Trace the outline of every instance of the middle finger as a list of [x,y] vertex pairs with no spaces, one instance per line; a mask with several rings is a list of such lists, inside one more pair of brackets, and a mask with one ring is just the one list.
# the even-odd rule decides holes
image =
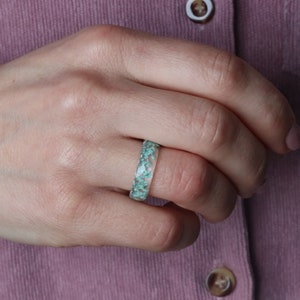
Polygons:
[[[201,213],[208,221],[220,221],[227,217],[233,209],[236,197],[236,190],[229,180],[213,166],[204,159],[197,155],[179,150],[161,147],[160,149],[149,194],[151,196],[171,201],[182,207],[192,211]],[[120,191],[118,192],[126,191],[127,195],[131,188],[141,149],[142,141],[125,138],[116,138],[99,146],[85,147],[84,155],[85,159],[81,161],[78,173],[82,180],[90,185]]]
[[196,154],[206,159],[214,165],[234,183],[241,196],[250,196],[264,180],[266,161],[266,153],[265,148],[249,129],[230,111],[216,102],[202,98],[175,92],[136,85],[135,92],[131,94],[127,101],[120,102],[119,116],[115,127],[121,135],[138,139],[146,139],[154,141],[166,147],[182,150]]

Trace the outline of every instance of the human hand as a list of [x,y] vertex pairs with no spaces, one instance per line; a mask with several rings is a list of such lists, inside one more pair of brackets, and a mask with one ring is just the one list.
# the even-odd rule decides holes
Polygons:
[[[85,245],[111,245],[135,247],[158,251],[180,249],[192,243],[199,233],[199,220],[194,212],[200,213],[208,220],[214,222],[222,220],[232,212],[237,195],[250,196],[264,180],[266,164],[266,147],[282,154],[297,147],[296,128],[289,134],[296,121],[285,98],[263,77],[241,60],[220,50],[189,42],[157,37],[117,27],[100,26],[91,28],[38,50],[0,67],[0,195],[0,236],[12,240],[39,245],[62,246]],[[136,202],[128,198],[141,148],[141,142],[144,138],[162,144],[150,192],[152,196],[169,200],[177,205],[155,207]]]

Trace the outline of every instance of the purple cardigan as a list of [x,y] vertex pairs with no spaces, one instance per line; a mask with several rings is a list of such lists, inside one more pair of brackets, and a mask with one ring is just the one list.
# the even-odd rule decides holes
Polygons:
[[[226,221],[216,225],[203,223],[199,238],[193,245],[181,251],[161,254],[132,249],[107,247],[97,248],[80,247],[65,249],[56,249],[44,247],[34,247],[0,240],[0,299],[7,300],[81,300],[85,299],[122,300],[173,300],[216,299],[205,289],[205,277],[213,269],[220,266],[226,266],[234,272],[237,280],[237,288],[226,298],[240,300],[256,299],[263,300],[300,300],[300,220],[300,151],[284,156],[272,155],[266,186],[251,199],[238,201],[235,211]],[[111,23],[139,29],[161,35],[183,38],[209,44],[234,52],[249,62],[277,85],[289,99],[299,122],[300,112],[300,1],[296,0],[235,0],[215,0],[215,13],[211,21],[203,25],[191,22],[185,14],[186,0],[129,0],[123,1],[109,0],[0,0],[0,63],[4,63],[43,45],[61,38],[89,25]]]

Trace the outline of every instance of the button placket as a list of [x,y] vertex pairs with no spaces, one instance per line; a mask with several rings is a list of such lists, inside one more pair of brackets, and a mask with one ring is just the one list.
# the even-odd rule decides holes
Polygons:
[[[209,230],[210,234],[202,238],[205,242],[204,251],[211,246],[214,250],[216,240],[219,241],[218,249],[207,255],[207,259],[206,272],[198,275],[197,281],[201,287],[204,287],[204,291],[201,290],[201,299],[213,297],[226,297],[234,299],[253,299],[253,280],[251,270],[251,263],[248,259],[249,255],[247,228],[242,207],[242,202],[238,202],[235,215],[221,225],[218,232],[214,232],[215,236],[219,236],[219,232],[222,232],[219,239],[210,240],[212,228],[209,225]],[[193,39],[201,43],[210,45],[235,53],[235,35],[234,20],[235,6],[233,0],[186,0],[185,5],[185,12],[189,30],[193,32]],[[234,266],[235,274],[223,265]],[[236,235],[232,236],[232,224],[239,224],[238,226],[234,225]],[[238,256],[232,255],[232,250],[237,251],[236,244],[240,255]],[[227,271],[223,272],[224,269],[231,273],[227,276]],[[228,229],[224,229],[225,224]],[[230,248],[234,245],[234,250]],[[236,278],[238,278],[238,286]]]

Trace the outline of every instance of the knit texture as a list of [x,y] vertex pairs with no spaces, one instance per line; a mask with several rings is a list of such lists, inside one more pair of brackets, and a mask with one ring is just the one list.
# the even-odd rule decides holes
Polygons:
[[[95,248],[80,247],[65,249],[29,246],[0,240],[0,299],[11,300],[80,300],[87,299],[116,300],[195,300],[216,300],[205,289],[205,277],[215,267],[226,266],[233,271],[237,279],[237,289],[225,299],[234,300],[249,300],[254,298],[253,290],[255,285],[255,300],[297,300],[300,296],[298,291],[300,246],[299,228],[300,194],[300,156],[298,152],[284,157],[273,156],[265,188],[252,199],[246,201],[250,234],[248,238],[243,202],[239,200],[233,214],[224,222],[217,224],[209,224],[203,221],[199,238],[192,246],[180,251],[161,254],[132,249],[109,247]],[[32,50],[75,32],[87,26],[98,24],[114,24],[142,30],[160,35],[187,39],[212,45],[233,52],[238,48],[238,54],[251,63],[276,84],[288,97],[299,120],[300,114],[299,55],[299,19],[297,0],[285,0],[281,2],[252,0],[243,1],[215,0],[215,13],[211,21],[204,25],[193,23],[185,16],[185,0],[122,1],[110,0],[43,0],[0,0],[0,63],[5,63]],[[250,272],[253,266],[255,277],[254,283]],[[249,244],[251,251],[251,262],[249,254]]]

